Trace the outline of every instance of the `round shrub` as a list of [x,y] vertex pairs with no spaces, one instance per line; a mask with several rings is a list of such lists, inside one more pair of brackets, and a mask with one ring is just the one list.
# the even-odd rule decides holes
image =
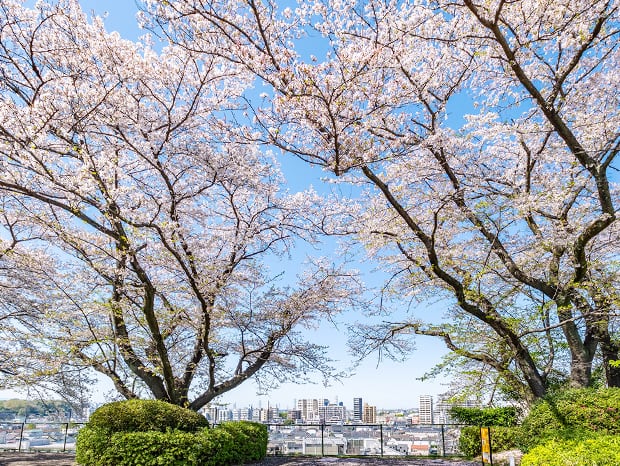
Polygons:
[[523,451],[527,451],[537,445],[542,444],[550,440],[574,439],[586,436],[590,433],[609,434],[620,434],[620,388],[609,388],[605,389],[575,389],[558,392],[536,403],[522,423],[523,431],[531,434],[523,437],[520,446]]
[[205,428],[192,432],[169,429],[164,432],[157,430],[150,430],[142,432],[113,432],[100,427],[87,425],[81,429],[78,435],[76,458],[78,463],[85,466],[226,466],[245,463],[262,459],[266,454],[268,433],[265,425],[248,422],[230,422],[221,427],[210,429]]
[[583,439],[578,441],[572,440],[552,440],[542,445],[536,447],[522,457],[521,466],[616,466],[620,464],[620,437],[609,435],[599,435],[591,438]]
[[194,411],[161,401],[132,399],[124,401],[114,402],[101,406],[91,415],[87,427],[104,429],[110,432],[135,432],[158,431],[164,432],[169,429],[173,429],[188,432],[192,432],[208,426],[206,418]]
[[106,455],[110,452],[110,441],[114,433],[121,432],[145,432],[154,431],[165,432],[169,430],[188,432],[193,432],[208,426],[207,420],[202,416],[194,411],[157,400],[141,400],[135,399],[106,404],[97,409],[91,416],[88,422],[79,432],[76,444],[76,459],[78,463],[85,465],[97,465],[116,464],[108,460]]

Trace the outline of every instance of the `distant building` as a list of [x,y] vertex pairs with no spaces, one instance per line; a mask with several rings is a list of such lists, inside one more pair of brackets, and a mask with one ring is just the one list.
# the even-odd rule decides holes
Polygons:
[[372,406],[367,404],[368,403],[364,403],[363,410],[363,415],[362,420],[364,423],[371,424],[375,424],[377,419],[376,414],[376,406]]
[[297,410],[289,410],[287,415],[287,419],[294,421],[297,421],[302,419],[301,411]]
[[253,409],[251,408],[246,407],[244,408],[236,408],[232,410],[232,420],[235,421],[246,421],[253,420]]
[[329,456],[344,455],[347,450],[347,439],[343,437],[333,438],[307,437],[302,440],[303,444],[302,454],[307,455],[324,455]]
[[362,422],[363,414],[363,408],[362,399],[361,397],[359,398],[354,398],[353,401],[353,421],[356,422]]
[[280,416],[280,412],[278,407],[277,406],[273,406],[267,409],[267,416],[268,422],[275,422],[277,423],[282,421],[282,419]]
[[433,401],[432,396],[428,395],[421,395],[419,399],[419,424],[433,424]]
[[299,399],[297,402],[297,410],[301,412],[301,418],[304,422],[309,423],[316,423],[320,421],[319,410],[319,399]]
[[450,415],[450,408],[458,406],[458,407],[475,408],[480,406],[477,402],[471,400],[467,400],[455,403],[450,401],[447,396],[439,396],[437,401],[435,414],[435,419],[437,423],[442,424],[451,424],[455,422]]
[[214,423],[217,422],[218,418],[218,407],[216,406],[207,405],[207,406],[203,408],[198,412],[201,412],[210,423]]
[[224,422],[228,421],[232,419],[232,411],[229,409],[218,409],[217,414],[217,421],[220,422]]
[[322,423],[329,424],[342,424],[346,419],[346,410],[343,403],[327,403],[329,404],[319,407],[319,416]]

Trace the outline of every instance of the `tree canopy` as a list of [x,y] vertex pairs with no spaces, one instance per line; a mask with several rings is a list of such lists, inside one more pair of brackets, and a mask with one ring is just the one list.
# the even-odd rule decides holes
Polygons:
[[120,394],[127,398],[148,396],[196,409],[253,376],[264,374],[265,383],[304,378],[307,372],[331,373],[330,361],[321,346],[305,340],[298,329],[315,325],[318,320],[337,312],[358,293],[355,277],[321,258],[308,259],[305,269],[284,283],[268,263],[286,255],[295,241],[316,241],[315,224],[329,214],[316,208],[316,195],[311,192],[289,193],[283,189],[284,181],[274,158],[255,144],[240,143],[236,137],[235,111],[251,76],[240,67],[215,55],[198,55],[173,45],[156,52],[147,45],[132,43],[105,31],[100,19],[89,20],[75,1],[38,4],[35,10],[23,7],[19,2],[3,1],[0,7],[0,100],[0,188],[9,240],[3,240],[2,260],[8,275],[0,291],[6,304],[3,326],[13,350],[9,365],[21,383],[48,381],[47,387],[75,385],[93,369],[110,378]]
[[[360,294],[350,274],[321,261],[307,268],[298,287],[278,289],[264,266],[265,255],[286,253],[295,237],[314,242],[318,233],[339,235],[360,246],[393,277],[383,287],[386,321],[380,326],[361,325],[353,344],[361,354],[379,348],[408,352],[407,337],[418,334],[442,338],[452,353],[447,369],[463,372],[525,402],[544,396],[555,383],[588,386],[601,366],[608,386],[620,386],[618,318],[619,296],[618,150],[620,146],[619,5],[618,0],[383,1],[300,0],[296,7],[257,0],[144,0],[140,23],[169,44],[157,52],[146,43],[131,43],[105,31],[100,19],[89,22],[74,0],[38,4],[37,11],[3,0],[1,28],[0,190],[9,212],[19,211],[20,226],[6,250],[32,252],[52,269],[45,287],[61,291],[36,330],[70,350],[72,367],[93,367],[111,377],[125,397],[137,396],[129,380],[137,378],[155,397],[185,404],[194,378],[201,381],[190,406],[197,407],[263,369],[323,367],[320,349],[294,337],[294,328],[337,310]],[[338,198],[323,199],[316,193],[287,194],[271,150],[284,152],[323,169],[332,182],[355,187]],[[447,304],[446,315],[406,320],[389,318],[390,297],[399,306],[405,297],[422,305],[438,299]]]
[[[295,9],[261,1],[178,0],[167,2],[147,1],[145,24],[187,49],[208,55],[223,49],[229,61],[243,66],[272,88],[271,98],[255,110],[255,122],[262,130],[262,140],[334,174],[340,182],[360,186],[364,191],[355,210],[345,203],[346,232],[394,275],[387,289],[421,299],[440,295],[453,304],[443,326],[417,320],[392,322],[365,330],[360,348],[402,343],[397,337],[413,333],[440,337],[460,359],[510,388],[512,395],[526,400],[543,396],[552,382],[563,379],[578,387],[592,383],[595,358],[599,357],[609,385],[618,386],[620,374],[610,361],[618,360],[618,199],[619,98],[617,73],[619,58],[619,2],[550,0],[506,1],[301,1]],[[307,53],[313,42],[323,53]]]

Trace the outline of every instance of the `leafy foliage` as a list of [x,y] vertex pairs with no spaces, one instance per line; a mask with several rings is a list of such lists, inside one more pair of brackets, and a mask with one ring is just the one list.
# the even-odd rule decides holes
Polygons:
[[[199,465],[218,466],[243,463],[262,459],[266,453],[268,435],[265,425],[248,422],[232,422],[213,429],[204,428],[206,422],[198,421],[199,415],[191,411],[158,401],[132,400],[104,406],[96,411],[90,421],[78,434],[76,458],[79,463],[86,466],[141,466],[160,465],[195,466]],[[132,421],[132,416],[138,419]]]
[[521,466],[614,466],[620,464],[620,437],[616,435],[599,435],[581,440],[552,440],[536,447],[522,457]]
[[99,465],[103,458],[110,441],[110,432],[103,428],[86,425],[79,430],[76,441],[76,461],[82,465]]
[[471,408],[454,406],[450,410],[450,415],[459,423],[477,426],[516,426],[519,412],[516,407],[477,408]]
[[208,422],[205,417],[191,410],[157,400],[144,400],[135,399],[109,403],[98,408],[91,416],[87,425],[88,427],[104,429],[109,432],[124,432],[165,431],[171,429],[188,432],[192,432],[208,426]]
[[78,435],[77,461],[84,466],[149,466],[154,465],[199,466],[220,466],[245,463],[262,459],[266,453],[266,442],[255,441],[253,432],[262,431],[265,439],[267,435],[266,426],[250,423],[245,423],[234,429],[225,428],[204,429],[194,432],[169,431],[127,432],[117,432],[100,444],[98,449],[85,452],[80,450],[79,442],[82,432]]
[[[518,439],[522,436],[522,431],[520,427],[503,427],[497,426],[491,428],[491,442],[492,452],[498,452],[513,449],[518,446]],[[481,454],[481,440],[480,427],[474,426],[462,427],[459,439],[459,449],[463,455],[470,457],[474,457]]]
[[230,433],[235,437],[236,441],[235,447],[239,454],[239,457],[248,460],[258,461],[264,457],[267,448],[268,438],[268,432],[264,425],[246,421],[228,422],[218,425],[218,428]]
[[551,440],[578,439],[593,433],[615,435],[620,434],[620,388],[596,389],[575,389],[557,392],[536,403],[522,423],[522,429],[533,434],[522,438],[521,447],[524,451]]

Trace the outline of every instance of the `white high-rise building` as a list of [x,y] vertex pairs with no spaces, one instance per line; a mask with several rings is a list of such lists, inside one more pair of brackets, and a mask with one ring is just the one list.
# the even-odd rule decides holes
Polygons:
[[419,424],[433,424],[433,401],[432,396],[428,395],[421,395],[419,399]]
[[321,422],[328,424],[336,424],[343,423],[346,419],[346,409],[342,403],[331,403],[319,407],[319,413]]
[[228,421],[232,419],[232,411],[229,409],[219,409],[217,414],[217,418],[218,422],[223,422]]
[[297,410],[301,412],[301,417],[304,422],[310,423],[315,422],[319,422],[320,418],[319,413],[319,399],[299,399],[297,402]]

